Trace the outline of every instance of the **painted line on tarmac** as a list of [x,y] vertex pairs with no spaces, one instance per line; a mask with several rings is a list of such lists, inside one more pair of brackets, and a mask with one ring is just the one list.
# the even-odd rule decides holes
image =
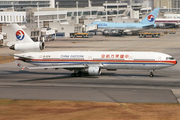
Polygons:
[[177,100],[180,104],[180,89],[172,89],[172,92],[177,99]]
[[[105,88],[103,87],[110,88],[129,88],[144,89],[164,89],[171,90],[172,92],[172,87],[164,87],[148,86],[141,86],[127,85],[129,86],[123,85],[103,85],[89,84],[91,85],[87,84],[59,84],[43,83],[36,83],[38,84],[32,83],[19,83],[13,82],[9,83],[3,82],[1,84],[0,82],[0,86],[13,86],[11,87],[16,86],[39,86],[54,87],[87,87],[91,88],[94,87],[98,87]],[[177,90],[175,87],[173,90]],[[179,96],[178,98],[180,98]],[[173,93],[174,95],[174,92]],[[179,95],[180,97],[180,94]]]

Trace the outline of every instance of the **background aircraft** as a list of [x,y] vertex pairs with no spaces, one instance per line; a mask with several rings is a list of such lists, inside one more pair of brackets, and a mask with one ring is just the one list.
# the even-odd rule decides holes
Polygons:
[[103,34],[121,35],[124,33],[133,32],[141,31],[141,30],[153,28],[157,25],[154,24],[158,14],[159,10],[159,8],[156,8],[148,15],[139,23],[119,23],[107,22],[97,21],[93,22],[86,27],[90,27],[96,25],[97,25],[97,31],[103,31]]
[[180,19],[166,19],[168,18],[165,19],[161,18],[157,18],[155,21],[155,22],[157,26],[157,27],[164,28],[177,28],[180,26],[180,22],[179,24],[180,20]]
[[135,52],[119,51],[63,51],[41,52],[32,52],[35,50],[40,51],[38,50],[42,50],[44,47],[43,43],[37,42],[33,42],[31,38],[16,24],[11,24],[11,25],[14,30],[15,35],[18,42],[18,43],[11,46],[10,49],[19,51],[23,51],[22,53],[18,54],[14,54],[15,58],[15,59],[35,65],[34,67],[25,67],[18,63],[17,64],[19,67],[31,69],[66,69],[75,72],[70,75],[73,76],[82,76],[84,72],[86,72],[90,75],[100,75],[101,73],[101,69],[111,70],[124,69],[146,70],[150,70],[150,76],[153,77],[153,71],[157,69],[160,69],[172,66],[176,64],[178,62],[171,56],[163,53],[155,52],[139,52],[133,51]]

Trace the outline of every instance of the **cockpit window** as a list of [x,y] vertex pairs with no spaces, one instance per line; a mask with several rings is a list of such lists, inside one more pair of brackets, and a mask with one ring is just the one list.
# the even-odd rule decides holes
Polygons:
[[174,58],[172,57],[166,57],[166,60],[174,60]]

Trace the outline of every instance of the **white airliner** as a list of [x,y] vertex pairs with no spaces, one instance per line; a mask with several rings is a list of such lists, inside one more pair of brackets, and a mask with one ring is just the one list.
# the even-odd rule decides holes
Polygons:
[[18,66],[23,68],[34,69],[50,69],[48,68],[55,69],[65,69],[70,70],[75,72],[70,75],[73,76],[82,76],[84,72],[86,72],[90,75],[100,75],[101,73],[101,69],[113,70],[122,69],[146,70],[150,71],[150,77],[153,77],[153,71],[159,69],[170,67],[175,65],[177,62],[173,57],[167,54],[156,52],[141,52],[111,51],[63,51],[43,52],[39,52],[40,49],[41,51],[44,47],[44,43],[38,42],[33,42],[29,36],[16,24],[11,24],[11,25],[14,30],[18,43],[11,46],[10,49],[12,49],[18,51],[23,51],[22,53],[18,54],[14,54],[15,58],[15,59],[20,60],[34,65],[36,66],[30,67],[25,67],[17,63]]

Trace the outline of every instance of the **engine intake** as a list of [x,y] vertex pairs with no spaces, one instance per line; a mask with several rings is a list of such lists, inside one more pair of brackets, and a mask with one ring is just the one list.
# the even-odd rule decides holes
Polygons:
[[88,74],[91,75],[100,75],[101,73],[101,69],[98,67],[89,67],[88,70]]

